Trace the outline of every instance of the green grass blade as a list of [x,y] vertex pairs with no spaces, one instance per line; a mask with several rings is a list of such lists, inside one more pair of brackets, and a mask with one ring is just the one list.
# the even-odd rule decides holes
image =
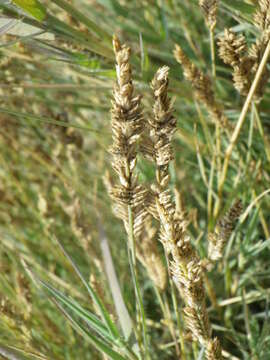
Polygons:
[[32,16],[36,19],[40,21],[42,21],[45,19],[46,15],[46,8],[37,0],[13,0],[13,3],[23,10],[28,14]]
[[0,108],[0,113],[4,113],[15,116],[20,118],[34,120],[52,124],[65,127],[71,127],[75,128],[92,132],[99,132],[98,130],[90,129],[92,128],[82,126],[72,123],[57,120],[53,120],[51,119],[38,116],[31,114],[18,112],[16,111],[3,108]]
[[43,287],[58,301],[59,301],[63,304],[69,309],[71,310],[82,319],[89,324],[92,329],[94,330],[101,336],[105,339],[109,341],[113,341],[113,339],[108,331],[106,326],[93,314],[87,310],[86,310],[73,299],[72,300],[50,285],[46,283],[41,280],[38,280]]
[[120,336],[119,332],[117,328],[111,319],[109,314],[104,305],[97,295],[93,289],[87,282],[84,278],[80,271],[73,261],[71,257],[69,256],[63,247],[59,242],[60,241],[56,240],[63,253],[68,260],[78,276],[87,290],[94,303],[95,303],[98,308],[103,320],[110,332],[113,337],[120,340]]
[[0,343],[0,356],[3,356],[3,359],[14,360],[47,360],[47,358],[42,355],[33,354],[26,351],[22,349],[20,349],[14,346],[8,346]]
[[104,354],[108,356],[113,360],[126,360],[125,358],[118,353],[113,350],[112,350],[111,346],[108,345],[104,342],[88,332],[73,318],[66,312],[60,304],[55,301],[53,301],[64,315],[69,321],[74,329],[79,333],[93,346],[99,351]]

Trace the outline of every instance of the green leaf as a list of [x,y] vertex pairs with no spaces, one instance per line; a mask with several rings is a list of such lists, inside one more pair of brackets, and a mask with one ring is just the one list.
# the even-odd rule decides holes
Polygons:
[[44,6],[37,0],[13,0],[13,3],[16,4],[16,5],[27,13],[31,15],[36,19],[40,21],[42,21],[45,19],[46,15],[46,10]]
[[55,303],[69,321],[74,329],[79,333],[93,346],[99,351],[107,355],[113,360],[126,360],[125,358],[118,353],[113,350],[112,351],[112,347],[108,345],[103,341],[99,339],[98,338],[87,331],[73,318],[66,312],[60,304],[55,301],[54,300]]
[[60,247],[62,251],[68,260],[80,279],[87,290],[90,296],[95,304],[98,308],[101,315],[106,325],[114,339],[119,339],[120,341],[120,335],[118,330],[116,326],[112,320],[109,314],[101,300],[97,295],[93,289],[87,282],[84,278],[80,271],[69,255],[67,253],[61,244],[57,239],[55,239]]
[[101,336],[108,341],[113,341],[113,339],[108,331],[106,326],[101,322],[97,316],[85,309],[73,299],[70,299],[59,291],[41,280],[38,280],[42,286],[46,288],[49,293],[56,299],[54,300],[60,301],[64,305],[70,310],[74,312],[77,315],[84,321],[95,331]]

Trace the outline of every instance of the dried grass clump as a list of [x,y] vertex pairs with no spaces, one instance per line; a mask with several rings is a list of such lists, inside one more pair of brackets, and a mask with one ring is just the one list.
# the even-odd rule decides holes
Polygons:
[[[233,68],[233,78],[235,87],[241,95],[246,96],[249,91],[255,75],[257,71],[270,38],[270,0],[260,0],[258,4],[259,6],[254,16],[254,23],[260,32],[261,34],[254,44],[248,49],[245,38],[242,34],[237,35],[228,29],[225,29],[223,37],[219,39],[219,54],[222,60]],[[269,78],[269,72],[266,67],[258,85],[255,96],[258,100],[263,96],[264,90]]]
[[211,118],[223,128],[230,130],[231,129],[231,125],[228,120],[224,113],[222,106],[216,100],[212,84],[210,78],[197,68],[188,58],[180,46],[176,44],[174,52],[174,55],[176,59],[182,66],[184,73],[185,78],[190,82],[194,91],[196,99],[204,105],[208,112]]

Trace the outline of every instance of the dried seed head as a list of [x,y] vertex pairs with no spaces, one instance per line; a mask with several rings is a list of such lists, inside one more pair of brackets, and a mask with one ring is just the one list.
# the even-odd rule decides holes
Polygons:
[[137,142],[144,128],[144,122],[140,106],[141,98],[140,96],[134,96],[134,89],[132,81],[132,76],[131,67],[129,62],[130,58],[130,48],[121,44],[118,38],[114,37],[113,44],[116,60],[116,68],[117,82],[114,91],[114,99],[112,103],[112,130],[113,144],[111,148],[111,152],[113,155],[113,167],[117,173],[121,184],[126,190],[125,197],[128,193],[130,188],[134,186],[133,171],[136,163],[137,147]]
[[[233,73],[234,85],[241,95],[246,96],[250,89],[266,48],[267,44],[270,39],[270,0],[259,0],[259,6],[254,16],[254,23],[261,32],[261,35],[251,47],[247,55],[247,47],[243,35],[237,36],[229,30],[225,30],[224,37],[219,42],[219,54],[225,63],[231,65],[233,68]],[[266,67],[256,90],[255,97],[257,101],[261,99],[263,95],[265,87],[270,77],[270,72]]]
[[211,29],[214,29],[216,25],[217,10],[218,2],[217,0],[199,0],[199,4],[203,11],[207,26]]
[[215,338],[209,342],[208,343],[206,349],[206,356],[207,360],[221,360],[223,359],[222,354],[222,352],[220,344],[217,338]]
[[237,200],[233,205],[227,214],[218,222],[214,232],[209,234],[208,237],[209,244],[208,247],[208,258],[213,261],[215,261],[222,258],[224,248],[231,235],[235,225],[236,220],[239,218],[242,212],[243,206],[241,201]]
[[186,323],[188,328],[189,328],[192,333],[193,337],[203,345],[207,345],[212,340],[208,340],[210,336],[210,326],[206,308],[205,304],[204,303],[197,309],[192,307],[188,307],[188,306],[184,308],[185,318]]
[[262,32],[267,31],[269,36],[270,26],[270,0],[259,0],[259,7],[254,16],[254,22],[255,24]]
[[224,61],[225,64],[228,64],[232,66],[232,67],[236,66],[240,66],[241,63],[243,58],[243,55],[245,55],[247,51],[247,46],[245,38],[243,35],[237,35],[229,29],[225,29],[224,32],[224,36],[220,38],[218,42],[219,48],[219,54],[220,58]]
[[188,58],[183,51],[180,46],[176,45],[174,51],[174,55],[176,59],[182,66],[184,73],[185,78],[190,82],[193,88],[195,96],[206,108],[211,118],[216,122],[220,124],[223,128],[231,130],[231,126],[220,104],[218,104],[215,98],[210,78],[201,72]]
[[[211,340],[211,330],[205,306],[205,292],[203,284],[202,268],[200,260],[191,244],[190,238],[187,233],[187,226],[182,209],[173,202],[170,191],[168,187],[169,177],[168,165],[173,158],[173,153],[171,143],[173,134],[176,127],[176,122],[172,114],[172,110],[168,94],[168,68],[164,67],[158,70],[152,82],[152,86],[155,100],[153,108],[154,117],[149,122],[149,139],[142,148],[145,154],[155,162],[156,166],[156,184],[152,186],[149,195],[148,211],[157,219],[160,221],[161,228],[160,233],[160,239],[170,260],[169,265],[170,274],[176,284],[181,296],[183,296],[186,306],[187,323],[195,339],[206,347]],[[212,91],[208,86],[208,80],[187,58],[179,46],[176,51],[178,57],[183,66],[187,78],[192,81],[198,97],[201,96],[207,102],[207,96],[212,98],[212,111],[219,115],[217,106],[213,106],[214,98]]]

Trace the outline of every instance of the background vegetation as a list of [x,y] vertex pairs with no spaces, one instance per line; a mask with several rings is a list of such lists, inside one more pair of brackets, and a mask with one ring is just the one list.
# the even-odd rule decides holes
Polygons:
[[[50,298],[55,298],[55,292],[41,285],[39,279],[70,296],[86,309],[95,313],[99,311],[58,244],[58,240],[103,301],[111,314],[116,315],[104,268],[103,254],[100,247],[102,230],[106,233],[124,299],[132,319],[136,319],[134,292],[128,267],[126,247],[126,235],[121,222],[113,217],[109,199],[102,180],[104,173],[111,170],[111,159],[107,149],[111,143],[110,122],[110,110],[115,74],[112,34],[116,34],[132,48],[132,60],[136,89],[142,94],[146,118],[151,111],[152,99],[149,83],[159,66],[166,65],[170,66],[170,93],[173,100],[178,127],[174,143],[176,158],[170,170],[174,185],[180,191],[182,203],[188,215],[190,237],[203,258],[207,253],[207,232],[212,230],[216,221],[231,205],[234,199],[241,198],[245,211],[231,237],[222,260],[207,276],[208,306],[214,332],[220,339],[227,358],[238,359],[270,359],[269,297],[270,293],[269,249],[270,239],[269,231],[270,205],[267,195],[270,181],[270,129],[269,110],[270,98],[269,85],[265,90],[263,99],[257,108],[254,103],[247,116],[230,161],[219,214],[215,216],[214,207],[217,196],[218,165],[216,161],[215,140],[216,129],[204,109],[194,98],[190,84],[183,80],[182,70],[173,57],[174,43],[180,44],[190,58],[202,71],[211,75],[211,56],[208,30],[197,0],[186,1],[174,0],[163,1],[141,0],[79,0],[1,1],[0,56],[0,235],[0,350],[4,359],[97,359],[102,358],[89,339],[78,334]],[[175,346],[162,312],[156,292],[144,268],[139,265],[139,279],[151,343],[151,359],[175,359]],[[257,34],[252,19],[258,1],[220,0],[215,35],[217,40],[226,27],[245,34],[250,45]],[[233,87],[231,70],[216,56],[217,77],[215,84],[216,94],[232,124],[236,123],[245,100]],[[202,359],[202,353],[183,331],[181,336],[186,340],[186,359]],[[153,167],[139,159],[140,177],[150,184],[155,176]],[[177,320],[173,311],[172,293],[169,286],[161,298],[170,308],[175,329]],[[225,134],[222,138],[220,157],[222,161],[228,140]],[[263,194],[259,201],[253,201]],[[180,309],[181,300],[177,298]]]

